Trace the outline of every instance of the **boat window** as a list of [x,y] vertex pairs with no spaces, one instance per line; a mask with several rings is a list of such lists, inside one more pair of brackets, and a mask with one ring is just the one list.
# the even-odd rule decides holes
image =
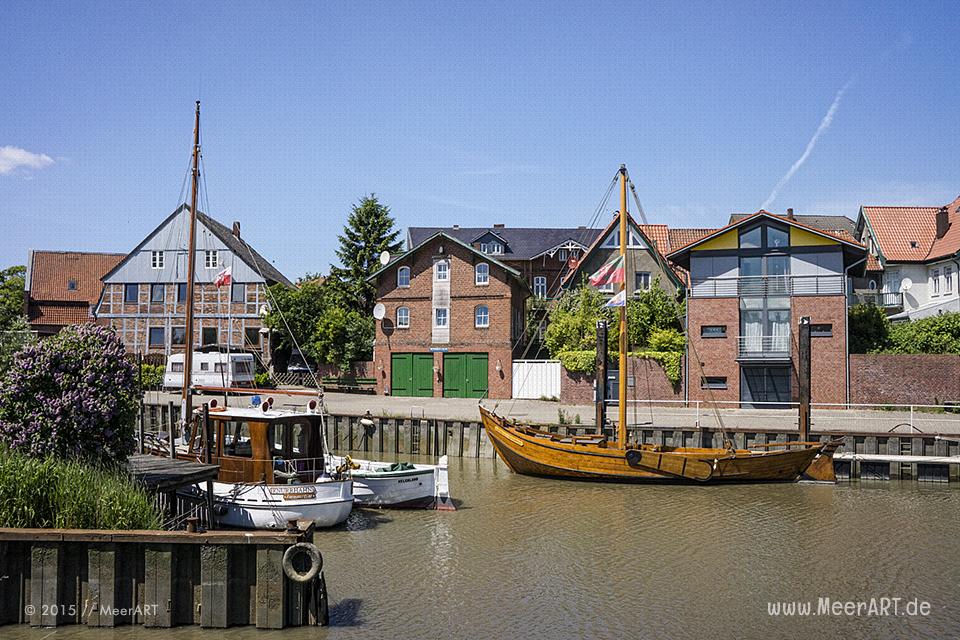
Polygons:
[[228,421],[226,425],[224,444],[225,455],[244,457],[252,457],[252,446],[249,425],[246,421]]
[[291,430],[291,434],[292,454],[299,455],[306,452],[305,431],[303,423],[293,423]]
[[270,439],[269,447],[275,456],[283,453],[285,440],[286,440],[284,430],[285,432],[286,424],[277,422],[273,424],[269,431]]

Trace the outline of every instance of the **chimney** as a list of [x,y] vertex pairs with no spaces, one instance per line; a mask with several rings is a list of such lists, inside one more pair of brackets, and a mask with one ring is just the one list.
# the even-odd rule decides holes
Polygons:
[[241,236],[240,231],[240,223],[239,221],[235,221],[233,222],[232,231],[232,235],[238,239],[240,239]]
[[455,224],[451,227],[455,230],[459,229],[460,228],[458,224]]
[[579,227],[578,225],[578,230],[585,230],[587,226],[581,225]]
[[787,208],[786,213],[786,218],[792,220],[796,219],[795,218],[794,213],[794,209],[792,208]]
[[936,214],[936,238],[939,239],[943,237],[947,232],[950,226],[948,207],[944,206],[939,209]]
[[505,228],[505,225],[502,223],[495,223],[493,226],[493,228],[497,229],[501,229]]

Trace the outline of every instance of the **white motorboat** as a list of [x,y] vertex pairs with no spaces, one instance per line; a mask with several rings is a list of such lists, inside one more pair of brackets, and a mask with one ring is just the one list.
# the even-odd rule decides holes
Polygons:
[[[272,410],[272,399],[267,399],[259,407],[229,408],[213,406],[209,411],[209,428],[204,426],[198,410],[189,440],[178,448],[178,458],[203,461],[207,459],[206,444],[208,436],[212,445],[209,460],[220,467],[218,481],[213,483],[214,513],[217,523],[226,526],[261,529],[283,529],[292,520],[309,520],[319,527],[335,526],[347,519],[354,503],[353,481],[347,468],[334,466],[335,459],[325,450],[321,416],[313,411]],[[205,497],[205,487],[190,488],[189,494],[194,498]]]
[[350,468],[354,484],[354,496],[358,505],[381,508],[386,507],[430,508],[447,511],[456,510],[449,494],[447,456],[441,457],[437,465],[386,462],[354,459],[348,456],[344,457],[329,455],[328,466]]

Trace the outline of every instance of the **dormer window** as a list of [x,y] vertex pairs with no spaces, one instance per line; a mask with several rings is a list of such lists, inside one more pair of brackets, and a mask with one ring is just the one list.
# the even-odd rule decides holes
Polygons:
[[487,254],[499,255],[504,253],[504,248],[503,244],[497,241],[492,241],[488,242],[480,242],[480,249],[482,253]]
[[789,245],[789,234],[787,231],[777,227],[766,225],[759,225],[741,231],[739,235],[739,240],[740,248],[765,248],[786,249]]
[[914,240],[910,240],[912,241],[909,241],[910,248],[914,249],[918,248],[918,242]]
[[152,269],[164,269],[164,255],[165,255],[163,251],[151,251],[151,265]]

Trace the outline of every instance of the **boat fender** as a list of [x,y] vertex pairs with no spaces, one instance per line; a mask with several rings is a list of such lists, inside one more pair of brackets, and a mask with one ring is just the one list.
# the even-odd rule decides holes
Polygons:
[[641,459],[641,455],[640,451],[633,449],[626,451],[625,456],[628,465],[633,466],[638,466]]
[[[301,542],[293,545],[286,549],[283,556],[282,563],[282,567],[286,576],[295,582],[302,583],[308,582],[316,577],[322,569],[323,561],[319,550],[313,543]],[[309,559],[309,566],[304,570],[299,570],[294,564],[296,558],[302,555]]]

